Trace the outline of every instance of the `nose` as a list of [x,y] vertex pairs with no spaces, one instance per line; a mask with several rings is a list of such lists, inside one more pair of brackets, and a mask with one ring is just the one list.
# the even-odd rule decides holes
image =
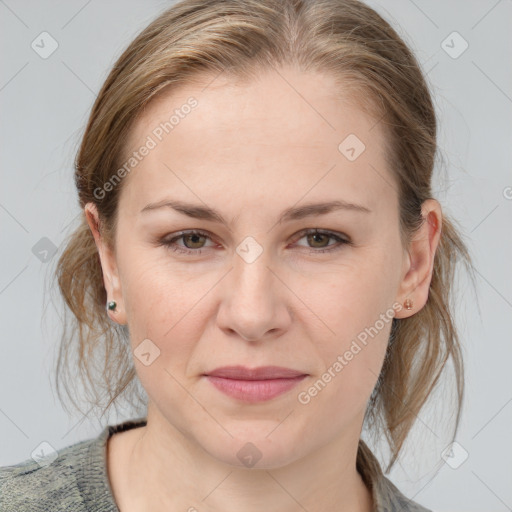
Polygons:
[[223,294],[217,317],[218,326],[231,336],[235,334],[247,341],[257,341],[280,336],[287,330],[291,322],[291,315],[287,301],[290,297],[286,293],[286,287],[276,275],[276,271],[271,268],[268,254],[264,251],[255,261],[249,262],[245,260],[236,253],[233,259],[233,267],[224,280]]

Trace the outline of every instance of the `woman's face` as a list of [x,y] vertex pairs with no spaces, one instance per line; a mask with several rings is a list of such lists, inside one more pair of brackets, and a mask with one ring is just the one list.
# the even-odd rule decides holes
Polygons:
[[[202,85],[189,85],[153,101],[138,121],[128,142],[130,151],[138,151],[137,164],[122,181],[115,255],[102,253],[103,269],[111,268],[109,299],[117,299],[119,312],[110,314],[120,323],[128,323],[136,370],[155,414],[217,459],[235,465],[246,464],[246,453],[260,459],[259,467],[277,467],[351,438],[357,445],[366,406],[382,366],[394,313],[406,297],[403,289],[409,260],[399,238],[398,198],[394,181],[384,161],[385,142],[378,123],[335,95],[341,91],[327,75],[301,73],[287,68],[262,74],[257,82],[241,86],[220,77],[209,76]],[[220,391],[206,375],[220,367],[234,365],[248,367],[278,366],[295,370],[306,376],[291,382],[289,390],[269,399],[277,384],[254,383],[244,398]],[[330,208],[315,205],[334,202],[358,206]],[[200,234],[183,236],[183,231],[196,231]],[[305,230],[320,230],[316,237]]]

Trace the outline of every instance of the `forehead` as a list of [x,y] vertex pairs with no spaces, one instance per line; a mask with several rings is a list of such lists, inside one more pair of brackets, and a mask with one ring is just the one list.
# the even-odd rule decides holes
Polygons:
[[[200,192],[208,199],[223,193],[247,193],[248,183],[254,193],[273,192],[276,196],[296,201],[310,190],[318,194],[339,187],[362,200],[378,201],[379,190],[391,181],[386,168],[384,150],[386,146],[382,132],[375,119],[358,107],[360,100],[327,74],[305,73],[289,68],[281,68],[263,73],[253,80],[241,82],[222,74],[200,76],[193,82],[165,92],[153,100],[136,121],[127,142],[129,154],[151,141],[152,147],[128,175],[122,188],[128,188],[126,195],[136,207],[179,186]],[[381,190],[384,197],[393,191]]]

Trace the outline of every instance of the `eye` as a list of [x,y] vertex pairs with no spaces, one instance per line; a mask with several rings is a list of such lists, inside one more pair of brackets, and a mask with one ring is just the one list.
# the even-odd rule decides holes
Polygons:
[[[176,252],[186,254],[200,254],[203,247],[201,244],[204,243],[204,239],[211,239],[208,233],[195,230],[194,231],[182,232],[176,236],[168,240],[162,240],[161,244]],[[186,241],[184,247],[176,244],[176,241],[181,240]]]
[[[312,250],[311,253],[325,253],[341,249],[343,245],[352,245],[352,242],[347,238],[342,237],[337,233],[316,229],[308,229],[300,232],[298,240],[306,238],[308,243],[312,243],[314,248],[320,249],[318,250]],[[328,239],[334,239],[337,243],[326,245],[324,244],[330,240]]]
[[[343,245],[354,245],[349,239],[337,233],[316,229],[308,229],[300,232],[296,238],[296,241],[306,237],[308,243],[312,243],[311,249],[310,253],[325,253],[341,249]],[[201,254],[201,249],[205,248],[204,244],[206,240],[211,240],[211,236],[206,232],[195,230],[181,232],[172,238],[160,240],[160,244],[174,251],[182,254],[195,255]],[[324,244],[330,239],[334,239],[336,243],[332,244]],[[184,243],[184,245],[177,244],[181,239]]]

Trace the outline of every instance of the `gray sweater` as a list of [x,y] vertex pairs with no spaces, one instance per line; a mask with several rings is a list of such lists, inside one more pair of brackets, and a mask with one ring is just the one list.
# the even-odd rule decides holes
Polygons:
[[[116,432],[138,427],[146,424],[146,418],[137,418],[115,425],[107,425],[97,437],[76,443],[59,450],[57,458],[50,464],[39,463],[31,458],[15,465],[0,467],[0,512],[119,512],[114,499],[107,472],[106,459],[106,443],[108,438]],[[365,482],[370,488],[376,508],[373,512],[432,512],[405,497],[389,479],[384,476],[377,460],[364,441],[360,440],[357,458],[357,468]]]

